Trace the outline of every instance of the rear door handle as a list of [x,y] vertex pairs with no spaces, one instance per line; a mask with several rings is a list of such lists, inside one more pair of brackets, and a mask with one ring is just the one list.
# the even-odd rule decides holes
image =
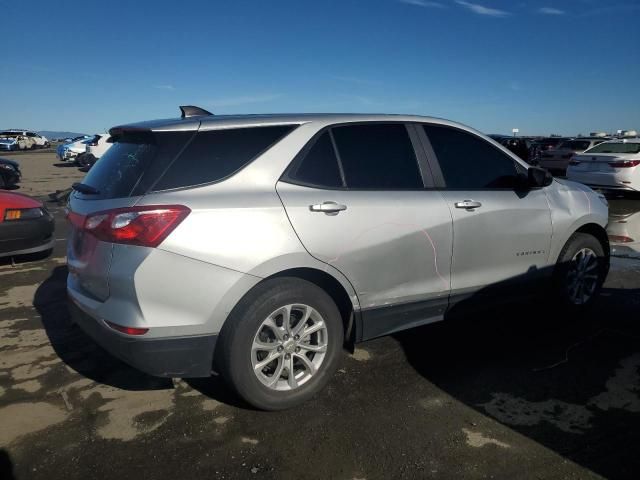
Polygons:
[[471,200],[466,200],[459,202],[455,203],[455,207],[457,208],[466,209],[473,209],[478,208],[482,206],[481,202],[479,202]]
[[315,212],[323,212],[328,215],[337,215],[341,211],[347,210],[347,205],[342,205],[332,201],[327,201],[320,204],[315,204],[309,206],[310,211]]

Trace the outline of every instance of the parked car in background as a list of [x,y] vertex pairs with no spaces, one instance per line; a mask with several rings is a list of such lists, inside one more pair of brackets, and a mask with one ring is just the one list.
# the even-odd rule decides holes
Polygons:
[[604,142],[572,158],[567,171],[567,178],[597,188],[612,190],[631,191],[640,191],[640,139],[619,139]]
[[571,139],[567,137],[541,137],[543,138],[538,138],[534,141],[532,143],[529,155],[531,161],[538,162],[542,153],[556,147],[561,143]]
[[501,142],[504,146],[519,157],[526,162],[530,162],[530,149],[532,142],[530,139],[522,137],[514,137],[505,139]]
[[626,208],[623,204],[617,204],[610,208],[609,222],[607,226],[607,231],[612,250],[615,254],[629,256],[640,257],[640,212],[637,207],[633,209]]
[[545,168],[556,174],[565,175],[570,159],[575,155],[583,152],[607,140],[608,139],[599,137],[597,138],[578,138],[562,142],[557,148],[551,149],[541,153],[538,163],[541,167]]
[[108,351],[149,374],[170,377],[200,377],[217,371],[249,404],[272,411],[298,405],[319,391],[336,371],[343,346],[447,318],[452,314],[512,298],[504,289],[526,296],[546,292],[568,308],[582,309],[596,297],[608,270],[609,247],[605,230],[608,214],[605,199],[588,188],[565,180],[554,180],[546,170],[526,165],[520,158],[471,128],[441,119],[394,115],[260,115],[214,116],[196,107],[182,107],[183,118],[119,126],[110,130],[114,144],[69,196],[68,291],[74,321]]
[[42,148],[46,148],[50,146],[49,140],[36,132],[18,129],[11,129],[0,132],[0,137],[17,138],[22,140],[19,143],[19,150]]
[[0,134],[0,150],[9,151],[14,151],[30,149],[34,142],[29,138],[13,131],[2,131]]
[[0,191],[0,257],[23,255],[49,251],[53,248],[55,241],[54,234],[54,219],[42,203],[28,196],[12,192]]
[[86,145],[86,151],[76,157],[76,162],[82,169],[89,170],[102,155],[108,151],[112,144],[109,142],[110,136],[108,133],[96,134]]
[[66,161],[74,159],[80,154],[85,152],[87,143],[91,140],[92,136],[82,136],[74,138],[71,142],[59,145],[57,149],[57,157],[62,161]]
[[5,189],[13,186],[19,183],[21,176],[21,172],[19,167],[19,163],[10,159],[0,158],[0,189]]

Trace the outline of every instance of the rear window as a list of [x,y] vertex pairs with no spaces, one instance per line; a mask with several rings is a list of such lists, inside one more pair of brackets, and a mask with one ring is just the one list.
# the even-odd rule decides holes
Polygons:
[[610,143],[605,142],[598,145],[590,149],[587,153],[612,153],[629,154],[633,154],[640,153],[640,143],[624,143],[620,142]]
[[222,180],[238,171],[293,130],[297,126],[290,125],[280,126],[258,127],[215,130],[199,132],[180,155],[170,166],[163,176],[153,187],[154,191],[193,186],[210,183]]
[[167,165],[179,152],[193,134],[193,132],[162,132],[158,133],[143,132],[121,134],[112,138],[113,144],[109,149],[91,169],[82,182],[97,189],[99,193],[94,195],[77,194],[87,199],[105,199],[118,198],[130,196],[133,190],[146,175],[145,171],[149,169],[155,172],[158,165]]

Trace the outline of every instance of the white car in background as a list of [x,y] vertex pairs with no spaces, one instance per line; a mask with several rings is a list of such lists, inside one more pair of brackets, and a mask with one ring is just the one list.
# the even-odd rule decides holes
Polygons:
[[87,143],[85,153],[78,155],[76,161],[79,166],[87,169],[90,169],[101,156],[109,150],[112,145],[109,141],[111,137],[108,133],[95,134],[92,139]]
[[620,256],[628,256],[640,258],[640,211],[634,210],[622,210],[616,211],[615,207],[611,206],[609,214],[609,222],[607,226],[607,232],[613,254]]
[[7,141],[1,142],[5,145],[12,145],[12,147],[3,149],[10,150],[20,150],[40,148],[45,148],[50,146],[49,140],[45,137],[35,132],[18,129],[10,129],[0,132],[0,138]]
[[604,142],[572,158],[567,169],[567,175],[568,179],[593,187],[607,190],[640,191],[640,138],[621,139]]
[[555,173],[559,173],[564,175],[569,164],[570,159],[575,155],[583,152],[607,140],[606,138],[583,138],[585,137],[568,140],[563,142],[557,147],[541,153],[539,161],[539,166]]

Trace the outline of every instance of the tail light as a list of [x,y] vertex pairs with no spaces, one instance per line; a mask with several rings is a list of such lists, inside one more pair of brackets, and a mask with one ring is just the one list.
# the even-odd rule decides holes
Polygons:
[[125,334],[130,335],[136,336],[143,335],[147,333],[149,329],[147,328],[130,327],[124,326],[107,321],[105,321],[108,327],[112,328],[112,329]]
[[620,160],[622,161],[617,161],[609,162],[609,165],[614,168],[628,168],[635,167],[639,165],[640,165],[640,160]]
[[608,236],[610,241],[616,243],[630,243],[634,242],[634,239],[626,236],[614,235],[610,235]]
[[72,212],[68,214],[69,221],[77,227],[99,239],[106,242],[142,246],[155,248],[190,214],[190,208],[180,205],[156,205],[115,209],[91,214],[85,217]]

